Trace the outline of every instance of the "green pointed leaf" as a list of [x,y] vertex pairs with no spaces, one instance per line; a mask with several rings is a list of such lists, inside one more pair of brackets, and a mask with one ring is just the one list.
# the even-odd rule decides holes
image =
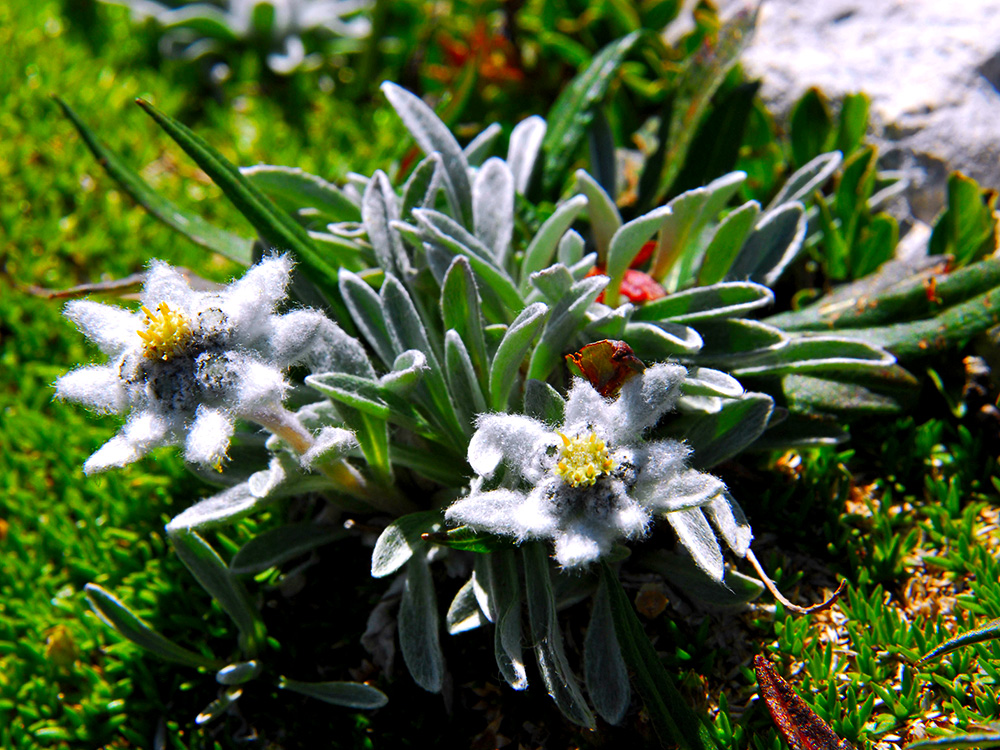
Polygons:
[[706,249],[697,279],[697,286],[708,286],[722,281],[728,274],[731,267],[760,213],[760,205],[755,201],[750,201],[732,212],[723,220],[713,235]]
[[488,586],[495,624],[494,635],[494,647],[497,664],[503,677],[514,690],[527,689],[528,681],[523,657],[522,638],[522,594],[514,550],[508,545],[486,556],[484,566],[488,573]]
[[522,195],[527,192],[547,128],[545,120],[537,115],[524,119],[514,127],[511,133],[506,161],[514,176],[516,191]]
[[908,388],[909,393],[900,393],[901,387],[881,389],[854,382],[802,375],[787,375],[782,378],[782,389],[791,411],[799,413],[823,415],[835,414],[855,417],[865,415],[869,416],[898,413],[903,410],[903,404],[913,401],[917,391],[915,387]]
[[505,268],[510,251],[514,228],[515,204],[515,194],[514,177],[506,163],[497,158],[490,158],[477,172],[472,188],[475,235],[491,252],[498,267]]
[[244,684],[254,679],[260,675],[263,669],[263,664],[255,660],[239,662],[228,665],[219,670],[216,675],[216,681],[221,684],[232,686]]
[[309,219],[324,227],[327,223],[356,222],[361,220],[361,209],[335,185],[317,176],[308,173],[299,168],[265,165],[240,168],[240,172],[282,209],[294,216],[302,209],[312,209]]
[[524,303],[521,293],[506,272],[497,266],[488,249],[462,229],[463,238],[470,241],[473,247],[468,246],[452,233],[461,229],[456,223],[442,214],[428,209],[420,209],[413,212],[427,232],[429,237],[453,255],[466,257],[471,267],[482,280],[485,286],[494,293],[509,310],[520,310]]
[[701,348],[703,342],[702,338],[695,329],[682,325],[669,322],[651,323],[639,321],[626,323],[622,337],[634,350],[642,353],[645,360],[662,360],[673,356],[685,354],[696,354]]
[[867,131],[870,100],[865,93],[850,93],[845,95],[840,108],[838,128],[834,147],[843,154],[851,154],[858,148]]
[[607,284],[606,277],[599,276],[584,279],[574,285],[552,308],[538,342],[530,357],[527,378],[544,381],[552,371],[562,360],[562,356],[573,344],[586,322],[586,313]]
[[899,232],[897,220],[888,214],[882,213],[873,217],[867,226],[863,227],[850,255],[851,275],[855,278],[862,278],[874,272],[879,266],[893,258],[898,241]]
[[636,31],[604,47],[594,56],[586,70],[576,76],[558,97],[547,117],[548,126],[542,142],[544,157],[543,188],[548,194],[557,191],[568,166],[575,155],[594,116],[595,109],[603,99],[614,80],[625,56],[640,37],[642,32]]
[[608,722],[615,725],[620,723],[628,707],[630,699],[629,677],[617,637],[606,583],[602,577],[595,594],[584,646],[585,681],[587,690],[598,714]]
[[422,555],[414,555],[407,563],[406,582],[403,590],[397,622],[402,655],[412,677],[419,686],[432,693],[440,692],[443,685],[445,667],[438,634],[438,618],[434,586],[428,564]]
[[245,543],[230,561],[230,570],[235,574],[254,574],[281,564],[324,545],[345,538],[348,534],[342,527],[307,523],[288,524],[269,530]]
[[473,630],[488,622],[480,608],[474,590],[475,572],[472,577],[460,588],[449,607],[446,616],[446,631],[452,635]]
[[387,177],[382,171],[378,169],[370,179],[363,195],[361,210],[364,227],[374,251],[378,265],[385,273],[400,276],[408,264],[401,236],[392,223],[400,219],[398,200]]
[[389,367],[393,361],[395,356],[389,332],[382,313],[381,302],[377,293],[360,277],[343,268],[339,272],[339,287],[341,295],[357,326],[367,342],[372,348],[385,367]]
[[555,211],[543,224],[525,250],[520,272],[520,290],[522,294],[527,292],[530,287],[530,277],[534,273],[542,270],[550,265],[561,239],[587,204],[586,196],[576,195],[558,205]]
[[764,214],[744,244],[726,277],[733,280],[753,280],[772,288],[784,270],[798,254],[801,249],[806,230],[805,211],[800,203],[788,203]]
[[373,552],[371,573],[374,578],[384,577],[395,572],[408,562],[415,552],[425,550],[428,543],[421,538],[423,534],[435,531],[442,526],[442,517],[440,511],[422,511],[402,516],[386,527],[378,539]]
[[440,309],[444,328],[455,330],[464,343],[483,393],[488,391],[488,362],[483,331],[480,296],[471,265],[465,256],[456,256],[450,265],[441,288],[441,296]]
[[661,227],[665,227],[673,209],[668,205],[653,210],[621,226],[612,237],[608,254],[606,272],[610,279],[605,295],[605,304],[611,307],[618,307],[620,298],[620,287],[626,271],[645,244]]
[[576,184],[579,189],[587,198],[587,205],[591,228],[597,249],[599,265],[605,264],[612,237],[622,224],[622,218],[613,200],[604,189],[589,173],[582,169],[575,172]]
[[721,318],[701,321],[696,326],[704,341],[704,345],[699,352],[699,359],[708,362],[718,359],[722,360],[743,353],[755,352],[759,350],[774,350],[786,345],[788,338],[779,328],[754,320]]
[[445,190],[455,215],[463,226],[471,228],[473,224],[471,187],[468,176],[469,166],[467,159],[457,141],[448,128],[427,104],[411,93],[393,83],[386,82],[381,85],[382,91],[425,154],[439,152],[442,156]]
[[795,164],[804,165],[825,151],[833,137],[833,123],[825,97],[817,88],[811,88],[793,106],[790,117],[790,137],[793,160]]
[[552,386],[543,381],[528,379],[525,385],[524,413],[549,425],[554,427],[563,423],[565,406],[565,400]]
[[424,534],[422,538],[426,541],[455,549],[482,554],[489,554],[498,550],[510,547],[510,542],[490,534],[481,533],[467,526],[460,526],[442,531]]
[[920,659],[918,663],[922,663],[939,657],[963,647],[988,640],[1000,639],[1000,618],[996,618],[974,629],[948,640],[928,653]]
[[494,149],[503,131],[502,127],[499,123],[493,122],[482,131],[462,150],[470,167],[478,168],[494,153]]
[[997,220],[995,215],[998,193],[993,190],[982,190],[976,181],[957,172],[949,175],[947,207],[935,223],[928,249],[930,254],[949,254],[955,257],[954,264],[958,267],[992,254],[997,248]]
[[774,300],[773,293],[765,286],[749,282],[723,282],[710,286],[700,287],[672,294],[639,307],[633,315],[632,320],[643,321],[668,320],[675,323],[691,324],[705,320],[743,316],[752,311],[771,305]]
[[379,708],[387,704],[388,700],[384,693],[373,687],[362,683],[338,681],[320,682],[304,682],[281,676],[278,686],[334,705],[362,710]]
[[740,398],[744,393],[744,388],[736,379],[723,372],[709,368],[696,366],[688,368],[687,374],[681,384],[681,390],[686,395],[696,395],[719,396],[727,398]]
[[271,246],[291,250],[297,259],[308,272],[312,281],[328,291],[336,289],[336,269],[325,260],[303,227],[279,208],[246,178],[239,170],[196,134],[184,125],[164,114],[147,102],[138,99],[138,104],[156,121],[207,174]]
[[259,613],[251,604],[243,583],[233,575],[224,561],[206,541],[194,531],[175,531],[170,537],[178,556],[202,587],[211,594],[240,630],[242,647],[251,657],[257,653],[262,643],[264,632],[264,625]]
[[710,728],[692,711],[664,668],[658,654],[646,635],[617,577],[607,563],[601,562],[601,579],[608,591],[611,614],[623,658],[631,670],[635,684],[663,746],[675,746],[684,750],[719,750]]
[[398,395],[391,390],[380,385],[374,381],[342,373],[325,373],[305,377],[306,384],[333,400],[347,405],[367,415],[397,424],[425,436],[440,439],[411,401]]
[[719,411],[709,414],[702,413],[678,417],[670,428],[671,434],[684,438],[693,448],[692,467],[702,470],[706,470],[742,452],[760,436],[769,423],[774,406],[773,398],[765,394],[749,392],[738,399],[726,400]]
[[445,375],[460,421],[466,429],[466,434],[471,437],[474,427],[476,415],[488,412],[486,401],[469,354],[461,338],[453,328],[446,332],[445,347]]
[[773,210],[784,204],[798,202],[812,195],[814,191],[820,188],[834,173],[842,161],[842,153],[834,151],[817,156],[793,173],[788,179],[768,206],[767,211]]
[[550,577],[548,555],[545,545],[540,542],[528,542],[520,547],[523,561],[526,592],[532,641],[537,662],[547,691],[564,715],[571,721],[581,726],[593,728],[596,722],[580,690],[575,676],[570,669],[564,650]]
[[401,218],[406,221],[411,215],[414,208],[433,208],[436,196],[442,185],[443,176],[443,167],[442,158],[439,153],[435,152],[426,157],[418,163],[404,185],[400,211]]
[[547,316],[548,308],[544,303],[534,303],[523,310],[505,332],[490,367],[489,383],[490,405],[493,410],[504,412],[512,389],[517,381],[517,373],[536,335]]
[[94,583],[88,583],[85,587],[85,594],[91,607],[102,620],[124,637],[143,648],[163,658],[186,666],[216,669],[221,667],[223,663],[181,647],[158,633],[136,615],[111,593]]
[[154,216],[195,243],[245,266],[251,265],[253,261],[253,240],[219,229],[198,215],[180,208],[157,193],[142,178],[101,142],[77,115],[62,99],[55,96],[55,100],[80,134],[89,149],[113,179],[135,200]]
[[759,353],[750,353],[729,358],[721,368],[738,378],[749,375],[760,375],[799,374],[830,370],[840,373],[851,371],[882,369],[894,363],[896,359],[879,348],[864,341],[838,336],[822,336],[818,335],[790,340],[786,346]]

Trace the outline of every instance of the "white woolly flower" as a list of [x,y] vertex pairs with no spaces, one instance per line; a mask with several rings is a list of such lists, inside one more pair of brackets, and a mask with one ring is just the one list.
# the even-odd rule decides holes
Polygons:
[[674,440],[645,441],[641,435],[675,405],[686,370],[675,364],[658,364],[626,382],[616,400],[605,399],[586,380],[576,378],[568,394],[563,424],[556,430],[535,419],[523,415],[487,414],[480,416],[469,449],[469,462],[478,475],[469,494],[449,507],[445,515],[448,521],[519,540],[550,539],[555,543],[555,559],[565,568],[590,564],[609,552],[617,540],[645,536],[655,515],[666,518],[698,565],[718,581],[723,577],[723,557],[705,511],[737,555],[744,555],[752,537],[744,517],[719,479],[687,467],[688,447]]
[[121,431],[85,461],[84,472],[91,473],[128,464],[158,446],[184,443],[187,461],[218,467],[225,457],[236,417],[254,419],[280,406],[288,386],[281,373],[290,365],[302,361],[321,367],[329,363],[328,347],[319,346],[341,332],[321,313],[305,309],[279,315],[273,311],[284,298],[292,266],[289,256],[272,256],[261,261],[238,280],[216,292],[193,291],[179,272],[165,263],[153,261],[141,297],[140,312],[80,299],[67,304],[65,313],[110,358],[108,364],[87,366],[70,372],[56,381],[56,397],[76,401],[98,411],[129,415]]

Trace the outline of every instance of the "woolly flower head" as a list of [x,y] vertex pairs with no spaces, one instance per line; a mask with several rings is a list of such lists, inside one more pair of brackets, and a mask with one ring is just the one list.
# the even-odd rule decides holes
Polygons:
[[569,392],[562,425],[556,429],[525,415],[487,414],[480,416],[467,456],[477,475],[469,495],[452,504],[445,513],[447,520],[521,541],[532,539],[553,539],[556,559],[566,569],[584,566],[607,554],[618,539],[637,539],[647,533],[655,515],[668,520],[698,565],[718,581],[723,575],[722,554],[709,518],[729,545],[742,557],[752,537],[741,512],[718,479],[687,467],[688,447],[675,440],[644,441],[643,433],[675,406],[686,370],[676,364],[658,364],[626,382],[616,400],[603,397],[585,380],[576,378]]
[[218,468],[224,459],[237,417],[254,418],[280,406],[287,387],[281,371],[300,360],[321,367],[329,362],[322,345],[338,329],[321,313],[304,309],[278,316],[273,310],[284,298],[293,262],[286,256],[272,256],[261,261],[238,280],[216,292],[194,291],[176,269],[154,260],[147,276],[138,312],[85,300],[69,302],[64,313],[110,358],[108,364],[84,366],[56,380],[56,397],[79,402],[98,411],[129,415],[122,430],[86,461],[83,471],[91,473],[129,464],[157,446],[184,443],[186,460]]

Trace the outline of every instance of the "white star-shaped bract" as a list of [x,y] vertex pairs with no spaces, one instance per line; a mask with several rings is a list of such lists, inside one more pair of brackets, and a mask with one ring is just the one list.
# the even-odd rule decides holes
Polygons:
[[[555,545],[555,558],[565,569],[584,566],[607,554],[617,540],[644,537],[655,516],[665,517],[699,566],[718,581],[723,577],[722,553],[705,511],[723,537],[739,556],[744,556],[752,535],[740,509],[717,478],[687,466],[688,446],[672,439],[645,441],[642,434],[675,406],[687,370],[677,364],[657,364],[627,382],[615,400],[602,397],[586,380],[576,378],[566,400],[563,424],[556,429],[525,415],[487,414],[480,416],[469,448],[468,459],[476,474],[470,494],[446,509],[446,520],[518,540],[551,539]],[[574,438],[585,438],[606,452],[599,454],[614,467],[600,472],[592,482],[575,484],[566,480],[566,454],[563,449]]]
[[[56,397],[81,403],[97,411],[129,415],[122,430],[85,461],[84,470],[88,474],[131,463],[155,447],[184,443],[184,457],[191,462],[218,467],[225,456],[237,417],[251,418],[280,406],[288,387],[282,371],[299,361],[321,370],[329,366],[330,342],[346,335],[320,312],[304,309],[276,315],[275,309],[284,299],[293,263],[289,256],[266,257],[239,279],[217,292],[194,291],[177,270],[159,261],[152,262],[141,297],[142,306],[158,319],[181,324],[157,329],[148,313],[82,300],[69,302],[64,313],[110,358],[107,364],[85,366],[56,380]],[[148,339],[150,330],[165,332],[163,349],[151,349]]]

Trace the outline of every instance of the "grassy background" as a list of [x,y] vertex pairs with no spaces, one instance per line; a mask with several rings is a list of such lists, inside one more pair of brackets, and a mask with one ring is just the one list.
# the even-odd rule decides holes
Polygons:
[[[440,698],[419,692],[402,673],[379,683],[390,695],[389,707],[366,717],[263,689],[241,701],[248,725],[237,716],[206,730],[193,727],[193,717],[216,695],[211,676],[161,663],[120,640],[89,611],[80,590],[92,580],[115,592],[163,632],[193,649],[227,651],[234,641],[225,620],[168,549],[161,532],[164,521],[210,490],[189,475],[174,452],[164,451],[126,470],[84,479],[79,465],[116,430],[116,422],[52,400],[54,378],[97,354],[60,314],[61,302],[26,294],[26,284],[55,288],[128,276],[155,256],[221,281],[238,271],[158,224],[115,188],[48,97],[58,93],[122,156],[168,197],[235,231],[251,234],[247,225],[131,101],[138,95],[184,120],[237,164],[291,164],[331,179],[384,166],[404,146],[402,129],[382,102],[350,104],[309,92],[308,80],[276,102],[248,83],[229,90],[226,101],[215,100],[192,73],[172,63],[156,67],[144,35],[131,30],[121,9],[68,2],[0,3],[0,97],[0,261],[0,748],[233,746],[270,747],[450,745],[494,744],[498,733],[533,746],[567,747],[649,739],[649,728],[634,705],[625,729],[601,728],[582,738],[564,726],[538,686],[522,696],[498,686],[491,654],[478,633],[445,641],[454,677],[451,715]],[[916,668],[912,660],[958,629],[1000,615],[997,513],[997,425],[952,417],[931,390],[918,417],[856,426],[851,449],[752,458],[724,468],[725,477],[744,504],[759,535],[755,548],[787,592],[817,599],[836,573],[849,578],[850,593],[833,612],[812,618],[786,617],[780,607],[760,607],[749,613],[698,613],[677,599],[647,626],[691,701],[714,711],[720,736],[729,747],[782,748],[782,743],[753,697],[754,677],[746,668],[751,654],[765,649],[839,733],[862,746],[898,747],[925,728],[971,726],[1000,718],[996,678],[1000,646],[979,646]],[[327,679],[346,679],[348,669],[365,667],[355,639],[384,584],[368,580],[363,552],[347,549],[325,555],[306,595],[262,594],[282,668],[328,670]],[[632,594],[648,581],[626,580]],[[252,533],[252,522],[232,534]]]

